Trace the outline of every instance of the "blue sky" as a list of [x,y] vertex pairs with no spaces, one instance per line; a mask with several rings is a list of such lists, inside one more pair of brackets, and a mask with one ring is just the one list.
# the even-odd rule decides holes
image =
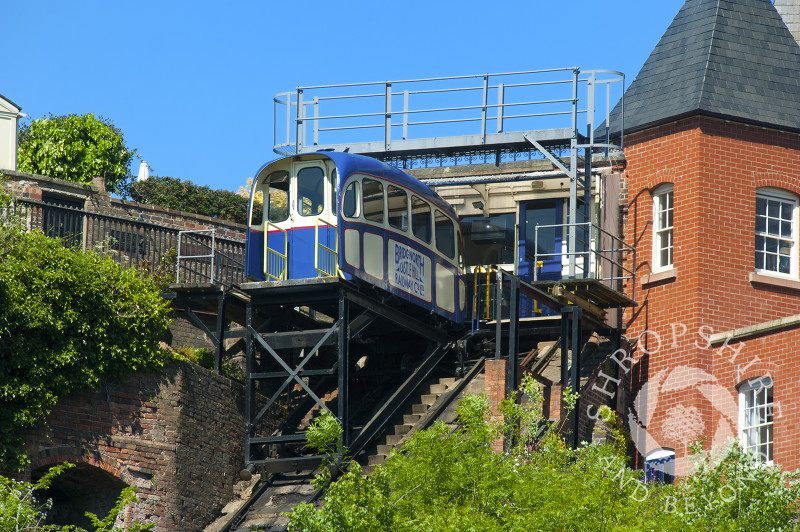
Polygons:
[[273,155],[273,95],[303,86],[507,72],[578,66],[584,69],[610,69],[625,72],[629,84],[681,6],[684,0],[571,0],[559,2],[504,0],[492,2],[438,0],[307,2],[191,2],[138,0],[129,2],[11,0],[4,8],[3,65],[0,74],[0,93],[23,108],[28,117],[92,112],[112,120],[124,133],[126,143],[148,161],[153,174],[178,178],[221,189],[235,190]]

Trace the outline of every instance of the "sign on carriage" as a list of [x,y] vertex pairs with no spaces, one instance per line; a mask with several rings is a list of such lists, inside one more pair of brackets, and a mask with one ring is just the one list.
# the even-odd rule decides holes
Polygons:
[[391,239],[388,244],[389,260],[389,281],[390,285],[427,302],[431,302],[431,259],[410,247]]

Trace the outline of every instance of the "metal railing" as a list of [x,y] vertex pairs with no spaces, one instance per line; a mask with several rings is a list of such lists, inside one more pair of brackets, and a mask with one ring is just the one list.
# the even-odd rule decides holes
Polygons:
[[[536,225],[534,243],[536,251],[534,259],[537,263],[558,260],[561,268],[567,267],[569,271],[565,276],[571,278],[590,278],[605,282],[612,288],[621,291],[621,282],[634,280],[636,268],[636,252],[634,247],[611,233],[590,222],[572,224]],[[578,235],[580,231],[585,235],[585,239],[576,237],[576,241],[583,248],[570,253],[567,249],[566,241],[562,243],[562,250],[551,253],[539,253],[538,242],[540,230],[552,229],[561,230],[563,235],[571,233]],[[540,268],[536,267],[533,280],[538,280]],[[632,298],[635,299],[635,283],[631,282]],[[631,267],[625,266],[630,257]],[[578,259],[583,263],[578,266]]]
[[[26,230],[41,230],[48,236],[61,239],[65,246],[83,250],[93,250],[111,258],[123,266],[175,272],[179,282],[218,282],[225,284],[238,284],[244,280],[244,264],[245,242],[216,237],[214,240],[214,275],[207,265],[182,265],[178,267],[175,256],[181,254],[179,248],[179,230],[145,222],[137,221],[126,218],[84,211],[76,208],[52,205],[41,201],[18,197],[13,204],[13,210]],[[210,243],[201,238],[195,245],[208,247]],[[183,256],[191,254],[187,250]]]
[[[288,253],[288,237],[287,232],[271,222],[266,221],[264,251],[264,273],[268,280],[280,281],[287,279]],[[283,237],[283,253],[270,247],[269,242],[270,228],[274,229]]]
[[[377,82],[300,87],[274,96],[273,151],[279,154],[303,153],[320,147],[365,141],[363,130],[381,130],[378,135],[367,133],[369,140],[382,140],[384,151],[391,151],[393,139],[403,140],[479,135],[480,143],[485,143],[490,134],[561,128],[584,132],[590,144],[596,146],[608,145],[612,104],[624,94],[624,73],[610,70],[581,70],[577,67],[557,69]],[[602,144],[595,144],[594,130],[604,119],[606,127]],[[622,112],[614,129],[622,129]],[[597,94],[600,87],[605,89],[605,94]]]
[[[335,277],[339,275],[338,260],[339,253],[338,248],[338,233],[336,226],[317,217],[315,227],[315,268],[318,273],[318,277]],[[334,237],[335,241],[334,248],[329,247],[328,245],[320,241],[320,224],[333,230]],[[329,235],[331,231],[324,231],[325,235]]]
[[214,229],[180,231],[178,237],[178,253],[176,273],[176,283],[218,283],[226,286],[241,283],[244,279],[245,248],[244,243],[234,241],[218,237]]

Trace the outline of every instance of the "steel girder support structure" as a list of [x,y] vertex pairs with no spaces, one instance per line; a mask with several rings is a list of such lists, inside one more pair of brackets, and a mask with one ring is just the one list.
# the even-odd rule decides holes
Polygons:
[[[245,438],[245,459],[248,464],[261,464],[269,472],[313,469],[321,463],[322,456],[286,456],[274,449],[291,445],[299,446],[305,442],[305,428],[297,423],[316,411],[327,411],[336,417],[342,428],[339,450],[341,457],[346,449],[354,457],[381,433],[386,424],[452,348],[454,342],[447,334],[412,315],[394,308],[361,291],[349,281],[325,279],[318,282],[311,280],[292,291],[264,289],[250,295],[245,302],[245,322],[247,359],[245,398],[246,433]],[[353,352],[353,341],[381,342],[383,332],[390,328],[429,346],[417,366],[395,390],[387,389],[369,417],[360,410],[358,419],[354,419],[354,409],[364,410],[363,387],[354,385],[367,372],[358,370]],[[287,312],[297,317],[296,306],[325,309],[325,319],[314,319],[315,312],[303,317],[303,324],[285,317]],[[268,419],[271,408],[286,409],[286,405],[280,403],[288,394],[300,397],[299,404],[291,404],[279,419]],[[372,374],[388,375],[392,383],[399,381],[400,372],[378,367]],[[327,391],[329,402],[323,397]]]

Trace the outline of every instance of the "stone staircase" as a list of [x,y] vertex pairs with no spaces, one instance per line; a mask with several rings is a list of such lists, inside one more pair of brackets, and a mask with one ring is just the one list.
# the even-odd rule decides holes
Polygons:
[[369,476],[377,466],[385,462],[393,449],[399,449],[410,436],[428,420],[430,410],[441,401],[448,399],[447,392],[453,389],[457,382],[454,377],[441,378],[434,382],[423,386],[417,400],[404,410],[411,413],[404,413],[397,418],[392,432],[385,435],[382,442],[378,444],[366,454],[366,458],[359,460],[363,465],[362,473]]

